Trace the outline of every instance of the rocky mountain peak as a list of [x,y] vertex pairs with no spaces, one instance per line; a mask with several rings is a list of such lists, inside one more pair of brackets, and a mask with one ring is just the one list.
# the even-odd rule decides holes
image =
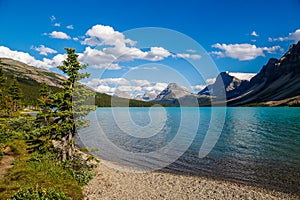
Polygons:
[[233,99],[234,105],[242,104],[273,101],[277,101],[293,97],[300,95],[300,41],[296,44],[291,45],[289,49],[280,59],[272,58],[263,66],[261,70],[257,75],[252,78],[247,88],[242,96],[234,100]]
[[248,85],[249,81],[245,80],[241,80],[233,76],[232,76],[227,72],[221,72],[217,77],[215,82],[214,83],[209,85],[197,94],[200,95],[206,95],[213,96],[217,98],[224,99],[225,97],[228,99],[238,96],[247,85]]
[[191,95],[193,94],[186,89],[182,87],[175,83],[171,83],[154,99],[156,100],[173,99],[177,99],[187,95]]
[[181,87],[176,83],[170,83],[169,85],[168,83],[167,89],[181,89]]

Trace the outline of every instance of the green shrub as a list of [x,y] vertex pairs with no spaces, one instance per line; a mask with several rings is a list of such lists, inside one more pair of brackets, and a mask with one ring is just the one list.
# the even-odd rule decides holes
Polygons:
[[63,193],[62,192],[51,189],[42,189],[38,190],[30,189],[24,190],[22,189],[13,194],[11,198],[13,200],[53,200],[68,200],[72,199],[68,197]]
[[33,119],[30,117],[19,117],[17,118],[13,118],[1,119],[0,122],[0,143],[4,144],[7,143],[13,139],[24,139],[28,137],[30,133],[34,126],[33,125]]
[[72,176],[80,185],[84,185],[86,184],[94,177],[94,173],[89,169],[85,169],[81,170],[70,170],[70,172]]
[[4,144],[5,143],[8,141],[11,136],[11,133],[7,133],[5,130],[3,125],[1,123],[0,126],[0,143]]
[[5,123],[7,127],[7,129],[12,130],[16,132],[28,132],[32,131],[34,123],[34,122],[33,118],[29,117],[20,117],[16,118],[11,118],[5,121]]

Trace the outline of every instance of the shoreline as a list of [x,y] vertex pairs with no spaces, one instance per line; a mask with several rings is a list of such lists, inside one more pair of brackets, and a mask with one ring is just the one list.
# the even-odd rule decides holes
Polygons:
[[[119,170],[109,167],[109,165],[114,164],[109,161],[101,160],[100,161],[94,171],[96,175],[87,185],[83,187],[83,193],[86,200],[97,199],[299,199],[300,197],[296,195],[281,192],[273,190],[240,184],[227,181],[216,180],[212,178],[192,176],[153,171],[133,173],[134,169],[129,172],[119,171]],[[127,166],[117,165],[120,167],[125,167]]]

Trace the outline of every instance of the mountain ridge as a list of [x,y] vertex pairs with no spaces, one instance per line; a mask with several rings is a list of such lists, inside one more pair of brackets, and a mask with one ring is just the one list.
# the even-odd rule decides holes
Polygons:
[[[207,106],[213,102],[220,102],[220,104],[225,103],[230,106],[243,106],[247,105],[254,106],[300,106],[300,41],[296,44],[292,44],[289,49],[280,59],[272,58],[261,68],[260,72],[250,79],[250,81],[246,80],[241,80],[233,76],[226,72],[222,72],[217,76],[216,80],[213,84],[207,85],[204,89],[197,93],[198,102],[200,106],[203,105]],[[158,100],[164,99],[164,103],[169,101],[174,105],[178,106],[178,99],[182,100],[184,96],[177,98],[169,98],[167,93],[163,91],[158,99],[156,97],[156,102],[162,102]],[[186,96],[197,95],[191,93]],[[206,101],[210,99],[210,103]]]
[[300,95],[300,41],[296,44],[292,44],[289,49],[280,59],[272,58],[263,66],[259,73],[250,80],[248,87],[243,93],[243,95],[228,101],[228,105],[240,105],[258,103],[264,103],[268,104],[269,101],[282,101],[285,99],[289,99]]

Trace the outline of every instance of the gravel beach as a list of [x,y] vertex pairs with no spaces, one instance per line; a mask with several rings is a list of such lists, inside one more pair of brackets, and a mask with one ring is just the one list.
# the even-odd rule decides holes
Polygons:
[[178,175],[174,174],[155,172],[134,173],[110,167],[110,162],[102,160],[95,169],[96,176],[82,189],[86,200],[105,199],[300,199],[300,197],[288,194],[255,187],[242,185],[225,181],[220,181],[202,177]]

